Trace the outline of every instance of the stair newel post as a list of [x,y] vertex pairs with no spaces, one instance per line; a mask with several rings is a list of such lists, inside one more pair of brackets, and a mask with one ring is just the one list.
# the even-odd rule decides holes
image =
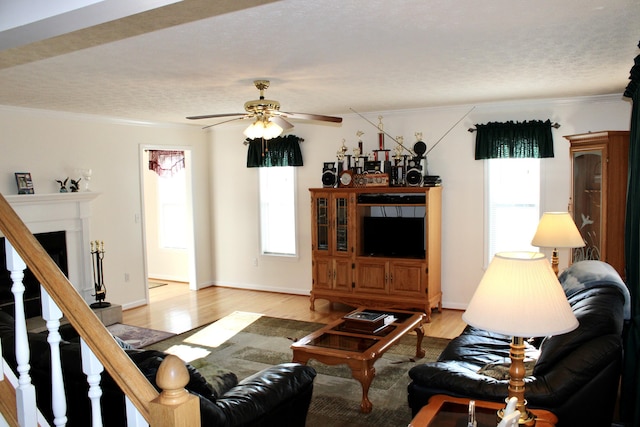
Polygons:
[[80,338],[81,348],[82,367],[83,371],[87,377],[87,381],[89,386],[88,395],[91,403],[92,427],[102,427],[102,418],[100,400],[102,395],[102,391],[100,386],[101,374],[104,370],[103,366],[86,343],[84,339]]
[[163,390],[158,397],[151,401],[149,407],[150,411],[151,427],[198,427],[201,425],[200,420],[200,412],[199,401],[197,397],[189,393],[185,388],[189,381],[189,374],[184,362],[178,357],[174,355],[168,355],[159,366],[156,378],[157,385]]
[[16,393],[18,419],[22,427],[37,426],[37,409],[35,391],[35,386],[31,383],[30,370],[30,357],[23,297],[25,290],[23,281],[26,264],[14,249],[7,238],[5,240],[6,263],[12,283],[11,290],[14,296],[15,310],[14,321],[15,319],[15,353],[17,365],[18,377],[18,386]]
[[42,316],[46,323],[48,332],[47,341],[50,345],[51,373],[52,407],[54,418],[53,422],[55,426],[64,426],[67,422],[66,411],[67,413],[66,397],[62,369],[60,351],[60,346],[61,336],[59,330],[62,313],[59,308],[51,298],[44,287],[41,286],[41,294]]

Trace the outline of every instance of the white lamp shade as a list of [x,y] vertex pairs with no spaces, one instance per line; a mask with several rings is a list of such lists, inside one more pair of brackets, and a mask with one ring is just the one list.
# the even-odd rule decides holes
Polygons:
[[268,121],[258,118],[255,122],[250,125],[243,131],[244,135],[251,139],[260,138],[266,139],[266,140],[274,138],[278,136],[283,132],[283,128],[277,124],[272,121]]
[[577,327],[578,323],[559,282],[544,254],[536,252],[503,252],[495,255],[474,294],[462,318],[469,325],[489,331],[517,337],[538,337],[569,332]]
[[263,139],[270,139],[274,138],[278,136],[282,133],[283,129],[278,125],[272,121],[270,121],[266,123],[265,124],[263,135]]
[[256,120],[256,121],[247,127],[244,131],[244,135],[248,138],[253,139],[261,137],[264,130],[264,125],[262,121],[258,120]]
[[573,248],[585,246],[585,242],[578,229],[571,215],[567,212],[545,212],[541,218],[531,244],[538,247],[559,248]]

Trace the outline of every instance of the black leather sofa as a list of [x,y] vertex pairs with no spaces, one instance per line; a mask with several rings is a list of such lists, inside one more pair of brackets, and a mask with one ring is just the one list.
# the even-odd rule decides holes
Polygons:
[[[293,363],[287,363],[268,368],[238,382],[235,374],[227,373],[220,378],[207,380],[193,367],[187,364],[191,380],[186,388],[200,399],[201,426],[281,426],[304,427],[313,390],[313,382],[317,372],[311,367]],[[67,325],[60,328],[63,339],[60,347],[67,402],[67,426],[91,426],[91,410],[87,395],[88,387],[86,376],[82,371],[79,339],[74,330]],[[38,405],[44,416],[52,423],[51,395],[50,354],[46,332],[40,333],[29,333],[31,376],[36,389]],[[103,425],[109,427],[121,427],[126,425],[124,395],[106,371],[102,375],[101,385],[103,394],[101,398]],[[158,368],[166,354],[158,351],[126,349],[127,353],[141,371],[156,388],[155,377]],[[8,364],[16,371],[13,318],[0,310],[0,333],[3,355]]]
[[[628,290],[615,269],[601,261],[582,261],[575,263],[562,273],[559,278],[569,302],[579,322],[578,329],[562,335],[527,339],[526,345],[526,360],[527,370],[525,394],[529,407],[549,410],[559,418],[559,426],[611,426],[618,390],[623,352],[622,335],[625,319],[630,318],[630,303]],[[451,341],[435,362],[418,365],[409,370],[408,402],[414,415],[436,394],[503,402],[507,395],[510,337],[467,326],[461,335]]]

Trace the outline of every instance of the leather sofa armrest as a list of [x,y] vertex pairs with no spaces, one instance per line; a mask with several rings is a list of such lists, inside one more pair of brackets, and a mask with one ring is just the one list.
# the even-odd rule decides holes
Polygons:
[[588,343],[575,348],[572,352],[556,363],[553,369],[541,375],[534,369],[533,375],[536,380],[526,385],[525,393],[529,393],[529,400],[537,405],[550,406],[569,399],[578,392],[596,376],[612,364],[617,365],[621,364],[623,351],[621,338],[614,335],[606,335],[594,339]]
[[295,363],[286,363],[267,368],[243,380],[236,386],[210,404],[204,404],[201,398],[201,406],[202,418],[207,420],[207,425],[223,426],[240,425],[251,425],[286,402],[306,394],[310,397],[316,372],[312,367]]

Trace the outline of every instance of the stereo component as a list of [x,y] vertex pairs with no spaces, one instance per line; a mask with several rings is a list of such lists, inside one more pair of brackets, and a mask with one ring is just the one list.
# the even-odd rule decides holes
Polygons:
[[334,162],[325,162],[323,167],[322,176],[322,181],[323,187],[328,188],[335,187],[337,183],[337,172],[336,167]]

